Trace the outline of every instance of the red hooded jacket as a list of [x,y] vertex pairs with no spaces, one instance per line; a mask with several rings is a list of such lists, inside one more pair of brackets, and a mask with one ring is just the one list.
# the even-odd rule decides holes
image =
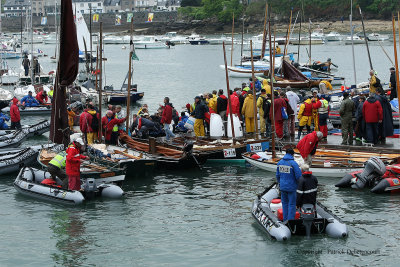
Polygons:
[[79,176],[80,174],[80,167],[81,159],[86,159],[87,157],[80,154],[80,149],[78,149],[75,145],[75,143],[73,143],[67,148],[66,153],[67,153],[66,160],[66,174],[68,175],[75,176]]
[[318,141],[317,132],[315,131],[311,132],[313,133],[308,134],[301,139],[297,145],[297,149],[298,149],[300,153],[304,160],[315,148],[315,150],[318,146]]
[[161,123],[170,124],[171,124],[172,118],[172,112],[173,110],[171,105],[170,104],[166,104],[163,109],[162,117],[161,119]]
[[103,133],[105,137],[105,139],[109,141],[111,138],[112,131],[114,126],[118,124],[122,123],[126,120],[125,118],[119,119],[114,118],[109,121],[107,116],[104,116],[102,119],[101,124],[102,122]]
[[20,120],[20,112],[18,106],[17,107],[18,100],[17,98],[13,98],[13,104],[11,105],[10,112],[11,122],[19,122]]
[[[233,114],[237,114],[240,118],[240,104],[239,99],[235,91],[234,93],[230,95],[230,100],[233,112]],[[228,102],[227,109],[227,114],[230,114],[229,104]]]
[[82,133],[90,133],[94,132],[94,131],[91,126],[92,125],[93,115],[91,114],[97,114],[95,115],[99,120],[99,115],[95,110],[91,110],[85,109],[83,113],[80,115],[79,126],[80,124],[80,129]]
[[376,123],[383,119],[383,110],[381,105],[379,101],[374,97],[369,97],[364,103],[362,109],[363,116],[366,123]]

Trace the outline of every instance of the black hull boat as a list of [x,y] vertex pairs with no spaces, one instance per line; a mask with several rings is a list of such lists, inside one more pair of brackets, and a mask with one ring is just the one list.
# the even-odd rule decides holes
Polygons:
[[0,148],[9,148],[18,147],[26,138],[31,137],[36,135],[40,135],[46,132],[51,128],[49,128],[50,124],[47,120],[36,124],[25,127],[20,130],[10,130],[0,131]]
[[296,219],[283,222],[280,217],[282,213],[280,200],[279,197],[279,189],[277,184],[273,184],[262,193],[256,197],[253,203],[252,210],[252,215],[259,225],[274,239],[278,241],[285,241],[290,239],[292,235],[303,235],[320,234],[324,233],[333,238],[343,238],[348,236],[347,226],[338,217],[331,213],[328,209],[318,202],[315,206],[305,204],[300,210],[300,212],[296,212]]

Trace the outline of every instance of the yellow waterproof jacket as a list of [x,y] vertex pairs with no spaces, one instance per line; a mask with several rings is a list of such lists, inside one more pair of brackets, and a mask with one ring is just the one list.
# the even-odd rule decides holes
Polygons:
[[330,90],[334,89],[333,88],[330,82],[325,80],[324,80],[320,82],[325,84],[327,89]]
[[376,88],[375,84],[376,86],[376,78],[374,74],[370,79],[370,84],[369,88],[370,94],[376,93],[377,86]]
[[67,111],[68,115],[68,125],[69,125],[71,130],[73,129],[74,123],[74,118],[76,115],[74,111],[70,110],[71,111]]
[[269,84],[268,83],[267,79],[264,79],[262,83],[262,88],[266,90],[266,94],[271,94],[271,88]]
[[266,97],[266,94],[261,94],[259,98],[257,100],[257,104],[256,104],[258,108],[258,111],[260,115],[260,119],[262,117],[264,117],[263,103],[263,99],[267,98]]
[[254,118],[254,111],[253,96],[252,94],[248,94],[244,101],[243,107],[242,109],[242,113],[245,117],[250,118]]
[[208,103],[208,107],[215,111],[216,113],[217,111],[217,96],[213,95],[213,98],[210,99]]
[[[298,115],[298,119],[301,120],[304,115],[303,115],[306,107],[305,103],[312,105],[312,103],[311,99],[308,99],[304,101],[305,102],[301,104],[299,110]],[[305,117],[310,116],[312,115],[308,115]]]

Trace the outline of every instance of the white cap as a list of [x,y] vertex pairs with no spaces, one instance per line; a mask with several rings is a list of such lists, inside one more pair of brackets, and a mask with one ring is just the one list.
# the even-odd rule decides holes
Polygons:
[[83,140],[81,139],[83,138],[77,138],[74,142],[78,143],[83,146],[84,144]]
[[323,137],[323,133],[319,131],[317,133],[317,137],[320,139],[324,138]]

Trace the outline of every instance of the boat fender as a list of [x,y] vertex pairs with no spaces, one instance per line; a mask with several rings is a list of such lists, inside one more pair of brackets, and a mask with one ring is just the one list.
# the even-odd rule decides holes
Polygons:
[[85,198],[87,199],[91,199],[94,198],[97,187],[96,189],[96,183],[94,178],[87,178],[84,185]]
[[111,198],[115,199],[120,198],[122,197],[124,193],[122,189],[119,186],[111,184],[106,184],[108,185],[102,184],[104,185],[100,185],[99,188],[101,191],[101,196],[107,198]]
[[356,174],[357,179],[356,183],[352,185],[353,188],[360,189],[364,188],[366,184],[370,183],[371,182],[375,179],[380,178],[386,172],[386,168],[384,164],[379,158],[380,157],[371,157],[366,163],[363,172],[360,174]]

